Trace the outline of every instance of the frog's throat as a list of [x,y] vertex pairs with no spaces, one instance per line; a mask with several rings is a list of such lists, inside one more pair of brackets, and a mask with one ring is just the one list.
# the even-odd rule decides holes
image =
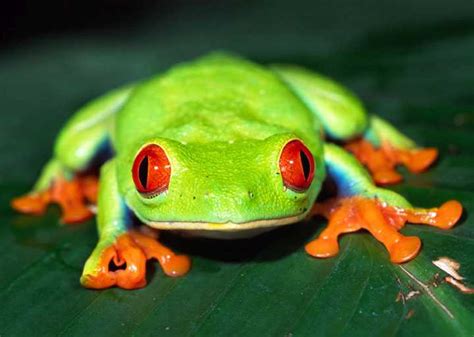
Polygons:
[[254,220],[240,223],[228,222],[217,223],[196,221],[192,222],[170,221],[143,221],[149,226],[157,229],[172,230],[198,230],[221,231],[230,231],[228,232],[243,231],[253,229],[262,229],[266,228],[270,229],[276,227],[290,224],[298,222],[304,219],[309,212],[305,212],[297,215],[279,218]]

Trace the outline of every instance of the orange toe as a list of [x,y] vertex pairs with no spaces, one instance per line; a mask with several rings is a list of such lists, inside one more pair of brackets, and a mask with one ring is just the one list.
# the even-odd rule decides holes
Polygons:
[[438,156],[438,150],[435,148],[426,148],[422,149],[412,150],[408,160],[402,160],[403,164],[413,173],[420,173],[424,171],[432,165]]
[[43,215],[47,207],[49,200],[47,196],[39,194],[29,194],[24,196],[13,199],[11,203],[12,208],[18,212],[27,214],[36,215]]
[[461,217],[463,212],[463,208],[460,202],[454,200],[450,200],[452,201],[445,202],[438,210],[436,218],[436,222],[438,227],[443,229],[447,229],[451,228],[458,222]]
[[117,278],[117,285],[122,288],[127,289],[134,289],[142,287],[146,285],[146,281],[145,277],[146,271],[146,256],[143,251],[133,240],[129,235],[125,234],[118,238],[116,245],[117,254],[115,257],[116,265],[123,268],[115,271]]
[[442,229],[449,229],[453,227],[460,219],[463,212],[463,207],[458,201],[452,200],[445,203],[438,208],[426,209],[414,209],[406,211],[406,217],[408,222],[419,224],[425,224],[433,226]]
[[177,277],[185,275],[190,269],[191,265],[191,261],[189,257],[185,255],[168,255],[160,260],[160,264],[165,274],[171,277]]
[[421,248],[421,240],[417,237],[412,236],[410,237],[401,237],[399,241],[396,242],[388,248],[390,254],[390,258],[391,262],[399,264],[406,262],[414,258],[418,253]]
[[314,257],[321,258],[328,258],[337,255],[339,251],[339,246],[337,240],[319,238],[308,243],[305,247],[305,251],[310,255]]
[[156,240],[158,239],[145,234],[134,231],[131,234],[136,242],[142,247],[148,259],[156,259],[160,264],[165,274],[172,277],[176,277],[184,275],[191,269],[191,261],[188,256],[182,255],[177,255],[172,251]]

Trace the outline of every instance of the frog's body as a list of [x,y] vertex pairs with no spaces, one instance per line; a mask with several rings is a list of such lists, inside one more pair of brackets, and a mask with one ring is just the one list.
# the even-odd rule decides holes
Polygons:
[[[177,256],[156,241],[131,229],[130,211],[146,224],[157,229],[180,230],[199,235],[230,238],[254,235],[277,226],[297,222],[309,215],[328,172],[337,183],[340,199],[330,201],[314,210],[330,219],[330,224],[320,237],[306,247],[312,256],[325,257],[337,254],[337,235],[365,227],[385,244],[394,262],[403,262],[415,256],[421,246],[418,238],[404,237],[392,226],[401,227],[405,221],[429,223],[441,227],[450,227],[458,220],[461,210],[459,204],[452,202],[438,211],[439,215],[428,221],[427,211],[413,208],[403,197],[375,186],[367,173],[355,158],[338,146],[326,142],[327,137],[343,142],[363,137],[347,146],[367,165],[378,182],[397,182],[401,177],[392,169],[400,162],[420,172],[436,158],[435,150],[417,150],[415,144],[384,121],[366,114],[360,102],[345,89],[326,78],[295,67],[276,66],[269,69],[239,58],[218,54],[178,66],[163,74],[145,82],[117,90],[93,102],[78,112],[62,131],[56,144],[54,157],[46,167],[31,195],[15,200],[14,207],[24,212],[41,213],[48,202],[55,201],[64,206],[64,222],[80,221],[91,214],[83,204],[83,198],[95,199],[83,179],[74,179],[75,173],[86,170],[105,144],[109,144],[115,155],[102,166],[98,206],[99,244],[86,264],[81,282],[86,286],[100,288],[115,285],[127,288],[144,286],[144,264],[147,258],[157,258],[168,275],[182,275],[189,267],[189,259]],[[168,178],[154,178],[137,158],[150,145],[159,145],[153,149],[166,164],[163,169]],[[291,142],[300,154],[282,165],[285,148]],[[151,193],[140,191],[140,184],[149,185],[155,181],[163,185]],[[126,264],[125,270],[108,270],[111,259],[118,265]],[[374,217],[360,216],[356,220],[353,214],[366,212]],[[296,159],[300,172],[292,173],[292,166]],[[154,157],[146,156],[146,168]],[[347,222],[341,223],[341,214],[347,215]],[[284,176],[285,170],[290,170],[290,177]]]

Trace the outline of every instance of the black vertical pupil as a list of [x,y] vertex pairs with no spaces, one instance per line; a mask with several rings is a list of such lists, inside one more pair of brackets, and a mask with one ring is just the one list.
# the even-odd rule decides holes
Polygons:
[[299,154],[300,154],[300,158],[303,169],[303,171],[305,179],[306,181],[309,177],[310,171],[310,164],[309,159],[306,154],[302,151],[300,151]]
[[148,156],[145,156],[141,162],[139,166],[139,178],[142,185],[145,189],[147,188],[148,174],[148,163],[149,161]]

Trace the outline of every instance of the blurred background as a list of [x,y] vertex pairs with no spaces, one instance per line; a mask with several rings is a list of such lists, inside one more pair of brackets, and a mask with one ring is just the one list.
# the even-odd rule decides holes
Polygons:
[[18,158],[6,155],[0,163],[0,183],[10,182],[31,183],[42,164],[50,154],[55,135],[68,117],[82,104],[108,90],[128,82],[148,77],[178,62],[193,58],[215,49],[229,50],[260,62],[285,62],[298,63],[333,77],[346,85],[362,97],[369,110],[379,113],[398,125],[405,124],[406,132],[421,142],[425,141],[415,128],[430,116],[433,134],[441,127],[460,127],[474,123],[473,111],[474,101],[474,0],[453,0],[449,1],[417,0],[383,1],[375,0],[353,1],[336,0],[330,1],[234,0],[230,1],[204,0],[177,1],[83,0],[48,1],[18,0],[3,3],[0,12],[0,130],[2,137],[0,152],[9,153],[13,148],[20,153],[28,153],[19,166]]

